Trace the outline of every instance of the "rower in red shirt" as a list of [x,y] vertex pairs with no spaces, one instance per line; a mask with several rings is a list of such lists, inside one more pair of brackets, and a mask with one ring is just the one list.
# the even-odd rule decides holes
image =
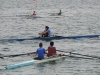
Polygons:
[[34,10],[32,15],[36,15],[36,12]]
[[48,54],[47,55],[48,57],[56,55],[56,47],[54,47],[54,42],[50,42],[50,46],[48,48]]
[[29,15],[29,17],[34,17],[35,18],[36,17],[36,13],[37,12],[33,11],[33,14]]

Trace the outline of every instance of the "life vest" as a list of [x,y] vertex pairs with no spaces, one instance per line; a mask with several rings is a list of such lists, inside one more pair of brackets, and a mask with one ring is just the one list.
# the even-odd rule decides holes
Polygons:
[[54,47],[50,47],[49,45],[48,49],[48,53],[47,56],[50,57],[48,56],[52,56],[56,54],[56,48]]

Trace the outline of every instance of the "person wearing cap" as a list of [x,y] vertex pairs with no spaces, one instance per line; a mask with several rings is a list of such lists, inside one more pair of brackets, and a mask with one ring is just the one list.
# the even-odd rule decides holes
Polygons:
[[42,37],[49,37],[51,34],[51,32],[48,26],[45,26],[45,30],[43,32],[39,33]]

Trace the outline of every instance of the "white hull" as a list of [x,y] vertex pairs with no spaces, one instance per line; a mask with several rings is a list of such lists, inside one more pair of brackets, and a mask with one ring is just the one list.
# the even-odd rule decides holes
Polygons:
[[66,53],[66,56],[62,56],[54,57],[47,58],[40,60],[33,60],[35,59],[28,61],[22,62],[17,64],[6,66],[6,69],[14,69],[15,68],[27,66],[35,64],[40,63],[51,61],[56,60],[63,58],[64,58],[68,55],[70,55],[70,53]]

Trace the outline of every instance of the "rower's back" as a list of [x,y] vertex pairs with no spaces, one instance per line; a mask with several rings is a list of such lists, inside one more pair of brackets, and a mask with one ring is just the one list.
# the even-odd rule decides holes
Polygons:
[[56,47],[53,47],[54,43],[55,42],[50,42],[50,46],[48,48],[48,54],[47,55],[48,57],[53,56],[56,54]]

